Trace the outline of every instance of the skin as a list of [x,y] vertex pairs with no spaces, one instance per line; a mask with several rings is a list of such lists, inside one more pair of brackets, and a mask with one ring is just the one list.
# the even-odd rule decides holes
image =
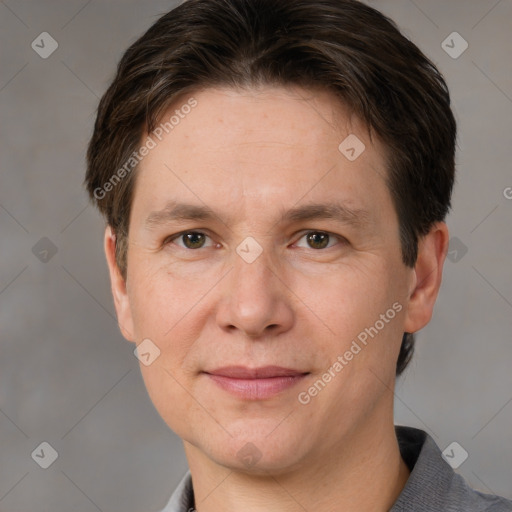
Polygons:
[[[114,259],[115,238],[108,226],[105,232],[105,246],[116,310],[123,336],[137,344],[148,337],[162,351],[157,360],[140,368],[151,399],[167,425],[182,438],[192,476],[197,511],[389,511],[410,474],[399,453],[393,422],[393,397],[395,369],[403,332],[416,332],[429,322],[440,285],[449,235],[445,223],[438,223],[420,240],[418,261],[413,269],[402,264],[397,218],[385,180],[386,148],[328,92],[289,88],[264,87],[246,90],[211,88],[193,94],[198,104],[140,163],[130,220],[127,277],[124,282]],[[299,384],[265,400],[248,400],[233,396],[217,386],[203,371],[229,365],[256,367],[275,365],[311,372]],[[352,341],[398,301],[403,309],[305,406],[298,401],[298,394],[308,390],[351,346]],[[281,213],[299,205],[334,202],[367,212],[360,224],[330,218],[280,222]],[[147,216],[174,201],[209,207],[217,214],[212,220],[169,221],[147,228]],[[349,161],[337,148],[349,134],[355,134],[366,146],[357,160]],[[263,249],[258,258],[249,264],[235,250],[250,235]],[[201,248],[187,248],[183,239],[170,236],[189,230],[207,234]],[[327,248],[311,247],[307,234],[330,233]],[[249,467],[237,453],[247,444],[261,458]],[[186,102],[186,98],[172,106],[169,113]]]

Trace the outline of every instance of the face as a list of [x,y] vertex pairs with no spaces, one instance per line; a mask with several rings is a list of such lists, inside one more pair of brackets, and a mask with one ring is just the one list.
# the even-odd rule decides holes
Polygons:
[[[327,92],[266,87],[256,90],[209,89],[185,98],[163,117],[163,123],[178,109],[180,120],[153,140],[157,143],[141,161],[131,210],[126,284],[120,278],[112,256],[112,237],[107,229],[106,244],[117,311],[123,334],[137,344],[148,338],[161,352],[150,365],[140,364],[150,398],[165,421],[188,445],[223,466],[278,472],[324,457],[357,434],[391,421],[395,368],[403,332],[412,332],[426,323],[434,300],[418,301],[418,269],[405,267],[401,258],[397,218],[385,180],[385,149],[374,136],[371,141],[366,128]],[[180,108],[189,101],[193,108]]]

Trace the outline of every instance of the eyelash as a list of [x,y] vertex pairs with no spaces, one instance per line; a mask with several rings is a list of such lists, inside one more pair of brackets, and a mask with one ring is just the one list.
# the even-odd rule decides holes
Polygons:
[[[324,234],[334,238],[338,240],[338,242],[344,244],[348,243],[347,239],[341,236],[327,231],[319,230],[308,230],[303,232],[301,236],[297,241],[301,240],[301,239],[310,234]],[[197,230],[188,230],[170,236],[165,239],[163,243],[164,246],[169,244],[182,237],[187,234],[200,234],[212,239],[207,233]],[[184,246],[179,246],[179,247],[186,250],[191,251],[207,248],[203,246],[196,249],[192,249]],[[315,251],[324,251],[333,247],[334,246],[328,246],[328,247],[320,249],[309,248]]]

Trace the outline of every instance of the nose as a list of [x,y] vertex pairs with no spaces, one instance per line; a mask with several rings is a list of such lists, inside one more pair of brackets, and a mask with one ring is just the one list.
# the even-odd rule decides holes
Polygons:
[[285,276],[280,276],[278,271],[271,261],[268,250],[264,250],[253,262],[248,262],[237,254],[233,255],[234,268],[230,271],[224,284],[223,299],[217,310],[217,323],[223,330],[238,331],[251,338],[262,338],[270,336],[275,336],[286,331],[292,327],[294,320],[294,316],[291,301],[293,295],[287,286]]

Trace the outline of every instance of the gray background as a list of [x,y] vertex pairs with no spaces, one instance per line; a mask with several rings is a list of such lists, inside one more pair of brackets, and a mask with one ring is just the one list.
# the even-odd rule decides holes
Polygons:
[[[148,398],[131,345],[121,337],[116,324],[102,248],[103,221],[89,204],[82,188],[85,148],[91,133],[97,101],[107,87],[123,50],[174,4],[168,1],[36,1],[6,0],[0,3],[1,57],[0,100],[1,124],[0,251],[0,511],[149,511],[161,508],[187,467],[180,440],[168,429]],[[508,0],[387,0],[367,2],[391,16],[439,67],[450,85],[459,131],[458,176],[449,223],[458,257],[446,263],[443,285],[432,323],[419,334],[416,356],[396,388],[396,422],[427,429],[442,449],[456,440],[470,455],[458,470],[475,488],[512,498],[512,343],[512,200],[505,197],[512,186],[512,64],[512,2]],[[43,441],[49,442],[60,455],[50,469],[39,468],[30,454]],[[44,30],[58,41],[58,50],[44,60],[30,46]],[[455,60],[440,45],[455,30],[469,42],[469,48]],[[31,250],[42,237],[48,237],[58,250],[45,264]]]

